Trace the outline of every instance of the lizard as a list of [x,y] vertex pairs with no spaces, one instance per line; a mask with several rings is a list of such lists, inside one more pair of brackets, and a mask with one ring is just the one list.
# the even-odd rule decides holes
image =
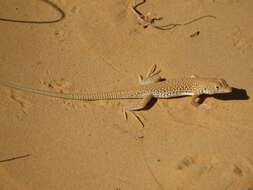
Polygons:
[[140,85],[129,89],[125,89],[112,91],[100,92],[74,93],[66,93],[50,91],[43,90],[39,89],[35,89],[15,84],[11,82],[0,80],[0,84],[7,87],[36,94],[53,97],[72,100],[88,101],[103,100],[128,99],[142,99],[142,102],[138,104],[126,107],[124,113],[126,119],[126,111],[136,111],[145,109],[148,104],[150,103],[153,98],[162,99],[185,96],[192,96],[192,101],[191,101],[194,106],[198,106],[199,104],[197,100],[201,94],[210,95],[224,93],[228,93],[232,92],[232,89],[227,83],[224,79],[216,78],[208,78],[200,77],[196,75],[192,75],[191,77],[175,79],[163,80],[159,73],[160,73],[160,70],[157,70],[157,66],[153,65],[147,73],[145,77],[139,74],[138,77]]

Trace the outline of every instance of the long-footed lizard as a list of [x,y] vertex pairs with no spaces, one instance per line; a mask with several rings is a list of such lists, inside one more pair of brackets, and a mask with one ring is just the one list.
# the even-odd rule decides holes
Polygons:
[[88,93],[66,93],[47,91],[38,89],[34,89],[29,87],[24,87],[13,83],[0,80],[0,84],[4,86],[19,90],[41,95],[72,100],[90,101],[99,100],[127,99],[142,99],[142,103],[135,105],[131,105],[126,108],[127,111],[132,111],[141,110],[145,108],[151,100],[153,98],[168,98],[184,96],[192,96],[192,105],[198,105],[197,99],[200,95],[205,94],[209,95],[223,93],[229,93],[233,90],[227,83],[224,79],[210,78],[204,78],[193,75],[188,78],[174,79],[162,81],[159,74],[161,70],[157,70],[156,65],[153,65],[148,72],[145,77],[139,74],[139,81],[141,85],[130,89],[117,90],[113,91]]

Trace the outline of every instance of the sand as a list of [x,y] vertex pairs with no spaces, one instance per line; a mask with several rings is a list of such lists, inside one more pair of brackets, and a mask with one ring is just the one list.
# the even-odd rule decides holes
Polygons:
[[[137,73],[145,73],[155,63],[162,71],[161,75],[166,78],[187,77],[194,74],[204,77],[213,77],[224,78],[234,89],[233,94],[215,97],[209,97],[197,108],[190,105],[191,97],[163,100],[159,100],[149,109],[138,113],[145,124],[144,129],[131,115],[126,122],[121,112],[123,107],[139,101],[135,100],[86,102],[71,101],[41,96],[0,87],[0,190],[60,190],[65,189],[142,190],[246,190],[253,189],[253,102],[251,96],[253,92],[253,32],[253,0],[182,0],[178,1],[156,0],[148,0],[138,9],[144,14],[150,12],[153,16],[163,16],[162,24],[175,23],[184,23],[201,16],[212,15],[217,18],[205,18],[190,24],[165,31],[155,29],[151,25],[143,29],[130,9],[131,2],[126,0],[89,1],[73,0],[52,0],[64,11],[65,17],[56,22],[62,15],[47,3],[37,0],[15,0],[7,1],[1,0],[0,5],[0,75],[1,80],[11,81],[22,85],[46,90],[70,92],[82,92],[90,89],[100,91],[127,88],[137,84]],[[4,21],[3,18],[29,22],[20,22]]]

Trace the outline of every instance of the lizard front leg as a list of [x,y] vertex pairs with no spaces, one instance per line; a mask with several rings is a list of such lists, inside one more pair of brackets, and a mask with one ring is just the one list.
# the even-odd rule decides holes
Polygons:
[[197,107],[201,104],[197,101],[199,100],[199,96],[197,95],[193,95],[191,103],[193,106]]

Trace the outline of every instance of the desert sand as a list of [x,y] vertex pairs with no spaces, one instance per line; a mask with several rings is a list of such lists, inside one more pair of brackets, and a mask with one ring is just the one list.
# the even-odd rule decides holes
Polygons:
[[191,105],[191,97],[157,100],[150,109],[138,113],[145,126],[141,127],[137,120],[130,115],[127,121],[123,118],[122,107],[139,102],[139,100],[122,100],[86,102],[66,100],[42,96],[19,91],[0,86],[0,190],[60,190],[65,189],[112,190],[253,190],[253,102],[252,98],[253,88],[253,0],[148,0],[137,9],[144,15],[163,17],[157,24],[185,23],[205,15],[212,15],[217,18],[204,18],[186,25],[181,25],[170,30],[159,30],[151,26],[143,27],[131,10],[132,1],[128,0],[86,1],[51,0],[59,9],[48,2],[39,0],[0,0],[0,79],[29,87],[60,92],[104,91],[131,87],[138,84],[137,73],[145,74],[154,63],[162,70],[161,75],[166,79],[188,77],[194,74],[204,77],[224,78],[234,89],[232,93],[223,96],[207,97],[198,108]]

